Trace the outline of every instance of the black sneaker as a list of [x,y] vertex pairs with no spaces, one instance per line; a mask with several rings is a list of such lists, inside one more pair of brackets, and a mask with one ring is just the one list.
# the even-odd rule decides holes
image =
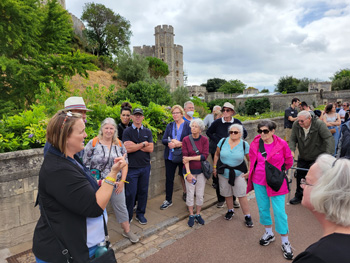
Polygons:
[[293,253],[291,245],[288,241],[287,243],[282,244],[281,249],[282,249],[284,258],[286,258],[288,260],[292,260],[293,258]]
[[201,216],[200,214],[196,215],[195,214],[195,219],[198,224],[203,225],[205,224],[205,222]]
[[288,202],[292,205],[300,204],[301,203],[301,199],[300,199],[296,197],[293,198]]
[[245,225],[250,228],[254,226],[252,219],[250,216],[245,216]]
[[275,236],[273,235],[269,235],[269,234],[265,232],[263,236],[262,237],[259,242],[261,244],[259,245],[265,246],[269,245],[271,242],[275,241]]
[[140,223],[140,224],[145,225],[147,224],[147,220],[144,216],[144,215],[139,214],[141,215],[136,215],[135,219]]
[[172,206],[172,201],[168,202],[170,201],[165,200],[161,206],[160,207],[161,210],[164,210],[171,206]]
[[231,220],[234,215],[234,211],[228,211],[225,216],[226,221],[227,220]]
[[188,224],[189,227],[193,227],[195,220],[195,219],[194,215],[190,215],[189,217]]

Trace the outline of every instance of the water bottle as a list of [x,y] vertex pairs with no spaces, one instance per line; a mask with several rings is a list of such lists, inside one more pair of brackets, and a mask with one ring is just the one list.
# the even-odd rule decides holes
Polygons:
[[[170,143],[171,142],[171,138],[169,136],[168,138],[168,142]],[[172,152],[174,152],[174,149],[171,149]]]
[[99,243],[97,248],[95,252],[95,258],[98,258],[99,257],[106,252],[107,252],[106,244],[105,240],[104,242],[101,242]]

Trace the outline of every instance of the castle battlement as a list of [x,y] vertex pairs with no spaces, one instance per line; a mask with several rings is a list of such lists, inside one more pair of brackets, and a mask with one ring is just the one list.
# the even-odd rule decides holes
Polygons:
[[164,33],[169,33],[174,35],[174,30],[173,26],[169,25],[159,25],[155,27],[155,34]]

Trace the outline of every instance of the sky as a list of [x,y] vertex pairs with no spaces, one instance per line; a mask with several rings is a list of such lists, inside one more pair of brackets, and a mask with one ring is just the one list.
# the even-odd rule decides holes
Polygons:
[[316,79],[320,81],[328,81],[339,69],[350,68],[350,0],[327,0],[323,1],[305,0],[225,0],[221,1],[213,0],[128,0],[124,1],[96,0],[66,0],[66,9],[77,17],[81,17],[84,5],[89,2],[100,3],[111,9],[122,16],[130,22],[132,34],[129,47],[155,44],[154,29],[157,25],[173,25],[175,34],[174,43],[183,46],[184,70],[188,77],[186,85],[199,85],[212,78],[219,78],[229,80],[239,79],[249,87],[261,89],[266,88],[273,92],[280,78],[286,76],[292,76],[299,79],[303,78]]

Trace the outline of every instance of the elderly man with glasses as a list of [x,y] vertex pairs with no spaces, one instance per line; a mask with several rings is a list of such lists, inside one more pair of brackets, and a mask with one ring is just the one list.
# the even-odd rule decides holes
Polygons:
[[341,119],[341,123],[344,123],[349,117],[349,102],[345,102],[342,104],[342,108],[339,112],[340,117]]
[[289,143],[289,146],[292,152],[294,158],[296,147],[298,147],[299,153],[297,167],[302,169],[297,170],[297,187],[295,197],[290,200],[290,204],[294,205],[296,204],[300,204],[303,196],[303,190],[300,186],[301,181],[306,175],[307,171],[315,161],[320,154],[324,153],[333,154],[334,152],[335,142],[331,133],[324,122],[311,115],[309,111],[301,111],[297,117],[297,121],[294,122]]

